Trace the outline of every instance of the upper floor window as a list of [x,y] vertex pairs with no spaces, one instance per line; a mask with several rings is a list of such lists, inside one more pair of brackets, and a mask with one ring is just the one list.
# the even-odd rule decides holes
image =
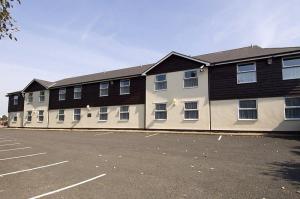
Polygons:
[[100,111],[99,120],[102,121],[107,121],[108,119],[108,108],[106,107],[100,107]]
[[81,99],[82,86],[81,88],[81,86],[77,86],[75,87],[74,88],[74,99]]
[[27,120],[26,118],[27,122],[31,122],[32,120],[32,111],[27,111]]
[[166,90],[167,88],[167,83],[166,74],[158,74],[160,75],[156,75],[155,78],[155,90]]
[[42,102],[46,101],[45,100],[45,91],[40,91],[39,97],[39,101]]
[[299,79],[300,77],[300,57],[296,57],[298,58],[284,58],[282,62],[283,62],[283,66],[282,70],[283,80],[292,79]]
[[167,118],[167,108],[166,110],[167,104],[165,103],[156,103],[155,106],[155,120],[166,120]]
[[129,106],[121,106],[120,109],[120,120],[129,120]]
[[198,75],[197,70],[192,70],[190,71],[185,71],[184,74],[184,88],[190,88],[197,87],[198,85]]
[[65,100],[66,98],[66,88],[63,88],[59,89],[59,101]]
[[257,81],[256,74],[256,67],[255,63],[247,63],[245,64],[238,64],[237,67],[237,83],[239,84],[248,83],[252,83]]
[[184,119],[187,120],[198,120],[199,115],[198,108],[198,102],[196,101],[189,101],[184,103]]
[[120,95],[130,94],[130,80],[120,80]]
[[104,83],[100,83],[100,88],[99,95],[100,97],[104,96],[108,96],[109,83],[107,82],[102,82]]
[[13,97],[13,103],[14,105],[18,105],[18,96],[17,95]]
[[58,113],[58,120],[62,122],[63,120],[64,122],[65,116],[64,109],[60,109]]
[[39,110],[38,113],[38,122],[43,122],[44,118],[44,110]]
[[28,93],[28,103],[32,103],[33,101],[33,93],[31,92],[32,93]]
[[285,119],[290,120],[296,120],[300,119],[300,97],[287,97],[289,98],[285,98]]
[[255,100],[240,100],[239,103],[239,119],[242,120],[256,120],[257,118],[257,101]]
[[74,109],[73,118],[74,121],[79,121],[81,118],[81,109]]

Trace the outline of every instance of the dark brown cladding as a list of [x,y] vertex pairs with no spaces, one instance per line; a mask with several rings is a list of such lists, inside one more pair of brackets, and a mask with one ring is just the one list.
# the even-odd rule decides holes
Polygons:
[[46,90],[46,88],[42,85],[39,83],[35,81],[34,81],[23,91],[26,92],[33,92],[37,91]]
[[176,55],[171,55],[171,56],[159,64],[147,73],[147,75],[152,75],[164,73],[174,72],[181,71],[198,68],[202,66],[203,64],[198,62],[181,57],[180,57]]
[[50,94],[49,109],[62,109],[69,108],[86,107],[88,104],[90,107],[109,106],[127,105],[138,104],[145,104],[145,77],[131,77],[130,80],[130,94],[126,95],[120,95],[120,80],[115,80],[109,81],[109,96],[99,97],[99,83],[83,84],[82,87],[82,92],[81,99],[74,99],[74,87],[66,87],[66,100],[60,101],[58,100],[59,89],[50,89]]
[[[10,95],[7,97],[9,98],[8,105],[8,112],[20,112],[24,111],[24,99],[21,93],[18,93]],[[18,96],[18,104],[16,105],[14,105],[14,96],[18,95],[16,96]]]
[[257,83],[237,84],[237,64],[231,64],[216,66],[209,67],[210,100],[240,99],[243,98],[254,98],[275,97],[293,95],[300,95],[300,79],[288,80],[282,80],[282,58],[278,57],[273,58],[272,64],[268,64],[266,59],[260,60],[256,60]]

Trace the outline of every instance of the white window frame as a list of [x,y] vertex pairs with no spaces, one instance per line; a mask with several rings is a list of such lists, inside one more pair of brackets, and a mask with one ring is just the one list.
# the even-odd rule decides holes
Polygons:
[[[26,121],[27,122],[32,122],[32,119],[33,111],[28,111],[27,110]],[[30,114],[31,120],[30,121],[28,120],[29,114],[29,112],[32,114]]]
[[18,105],[18,101],[19,97],[20,96],[16,95],[13,97],[13,105]]
[[[246,63],[238,63],[236,66],[236,74],[237,84],[244,84],[253,83],[257,83],[257,71],[256,62],[250,62]],[[255,73],[255,81],[243,82],[239,82],[238,79],[239,81],[238,76],[239,74],[243,74],[244,73]],[[250,65],[253,64],[255,68],[255,70],[251,70],[240,72],[239,71],[239,66],[248,65]]]
[[[258,120],[258,103],[257,99],[239,99],[238,102],[238,120],[243,121],[254,121]],[[255,119],[246,119],[240,118],[240,110],[256,110],[257,114],[257,118]],[[250,101],[252,100],[256,101],[255,105],[257,106],[254,108],[240,108],[240,101]]]
[[[154,119],[159,121],[163,121],[167,120],[168,116],[167,109],[167,102],[157,102],[159,103],[154,103],[154,107],[155,105],[154,110]],[[157,119],[156,116],[157,111],[158,112],[166,112],[166,119]],[[157,104],[165,104],[166,105],[166,109],[164,110],[157,110],[156,107]]]
[[[166,86],[167,84],[167,74],[163,73],[161,74],[159,74],[155,75],[154,80],[154,91],[166,91],[168,86],[167,85],[165,89],[156,89],[156,85],[157,83],[161,83],[166,82]],[[158,81],[156,77],[161,75],[165,75],[166,78],[164,79],[166,80]]]
[[[123,105],[119,107],[119,120],[122,121],[129,121],[130,117],[129,107],[130,109],[129,105]],[[128,117],[129,115],[128,119],[121,119],[121,113],[128,113]],[[123,107],[126,106],[128,107],[128,111],[121,111],[121,107]]]
[[[60,88],[59,91],[59,101],[63,101],[66,100],[66,88]],[[64,96],[64,98],[61,97]]]
[[[189,121],[195,121],[199,120],[200,115],[199,114],[199,102],[196,100],[187,100],[189,101],[184,101],[183,106],[184,104],[184,109],[183,116],[184,120]],[[188,119],[190,118],[185,118],[185,111],[198,111],[198,118],[194,118]],[[189,103],[191,102],[196,102],[197,104],[197,109],[186,109],[185,107],[185,103]]]
[[[37,121],[37,122],[41,123],[44,122],[44,118],[45,120],[44,115],[45,111],[43,110],[38,110]],[[40,120],[40,116],[44,117],[43,118],[43,120]],[[40,115],[40,113],[41,112],[44,114]]]
[[[72,91],[74,91],[73,94],[74,92],[73,97],[75,99],[81,99],[82,97],[82,86],[74,86],[74,90]],[[76,97],[75,93],[80,93],[80,97]],[[80,87],[80,91],[76,91],[76,89],[79,89]]]
[[300,106],[286,106],[286,101],[285,100],[288,98],[300,98],[300,96],[293,96],[289,97],[285,97],[284,99],[284,119],[288,121],[299,120],[300,120],[300,118],[286,118],[286,109],[288,109],[291,108],[289,109],[296,108],[300,108]]
[[[126,95],[130,94],[130,79],[122,79],[124,80],[120,80],[120,95]],[[129,87],[129,92],[127,93],[123,93],[121,92],[123,87],[124,89],[125,87]],[[129,82],[128,86],[122,86],[121,83],[122,82],[124,81],[128,81]]]
[[[99,97],[102,97],[109,96],[109,82],[100,82],[99,87]],[[106,95],[102,95],[101,92],[101,90],[107,90],[107,94]],[[101,88],[101,85],[105,85],[106,83],[107,87],[103,88]]]
[[295,68],[299,67],[300,69],[300,65],[296,65],[286,66],[284,64],[284,60],[289,59],[300,59],[300,56],[297,56],[293,57],[288,57],[282,58],[282,79],[285,80],[300,79],[300,77],[298,78],[284,78],[283,75],[283,70],[286,69],[291,68]]
[[27,101],[28,103],[32,103],[33,101],[33,92],[29,92],[27,97]]
[[[58,121],[60,122],[64,122],[65,120],[65,110],[63,109],[59,109],[58,112]],[[64,119],[62,120],[60,120],[60,116],[63,116]],[[63,114],[60,113],[60,111],[63,111]]]
[[[99,108],[99,121],[103,121],[103,122],[108,120],[108,107],[107,106],[103,106]],[[102,115],[105,114],[107,115],[107,119],[105,120],[101,119],[101,115]],[[106,108],[106,112],[101,112],[101,108]]]
[[[189,70],[183,71],[183,87],[184,89],[188,89],[197,88],[199,85],[199,73],[197,69],[193,69]],[[187,87],[185,87],[185,82],[184,84],[185,80],[189,80],[187,79],[197,79],[197,86]],[[186,72],[192,72],[195,71],[196,73],[196,77],[192,77],[186,78],[185,76]]]
[[[45,102],[45,96],[45,94],[46,96],[45,91],[40,91],[39,94],[39,102]],[[44,100],[41,100],[42,96],[44,99]],[[43,95],[40,94],[43,93]]]
[[[79,122],[81,119],[81,109],[80,108],[77,108],[73,109],[73,121],[75,122]],[[75,120],[75,115],[79,115],[80,116],[79,120]],[[75,114],[75,110],[80,110],[79,113],[80,114]]]

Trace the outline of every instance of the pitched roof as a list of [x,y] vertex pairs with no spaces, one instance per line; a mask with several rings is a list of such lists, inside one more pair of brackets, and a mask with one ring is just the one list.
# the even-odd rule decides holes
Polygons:
[[36,79],[32,80],[37,82],[46,88],[48,88],[54,84],[54,82],[52,82],[44,80],[38,79]]
[[240,48],[235,49],[217,52],[206,54],[195,56],[194,57],[194,58],[212,63],[213,64],[232,61],[237,60],[259,57],[277,54],[285,53],[289,52],[300,51],[300,47],[295,47],[275,48],[263,48],[259,46],[250,46],[246,47]]
[[55,84],[51,87],[58,87],[62,86],[78,84],[88,82],[98,81],[111,79],[123,77],[128,77],[133,76],[140,75],[154,64],[148,64],[146,65],[138,66],[127,68],[98,73],[80,76],[63,79],[55,82]]

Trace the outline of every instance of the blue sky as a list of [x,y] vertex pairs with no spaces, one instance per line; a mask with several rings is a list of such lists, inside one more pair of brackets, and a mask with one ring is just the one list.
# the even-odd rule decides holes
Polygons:
[[171,51],[175,51],[189,55],[195,55],[257,44],[264,47],[300,46],[300,0],[254,0],[250,1],[238,0],[166,0],[162,1],[156,0],[112,0],[108,1],[92,0],[62,0],[58,1],[34,0],[27,1],[23,0],[20,6],[15,7],[13,13],[18,23],[20,30],[17,34],[18,42],[7,40],[0,40],[0,67],[2,74],[0,80],[0,114],[5,114],[7,110],[7,102],[6,93],[24,88],[33,78],[38,78],[53,81],[67,77],[104,71],[155,62]]

